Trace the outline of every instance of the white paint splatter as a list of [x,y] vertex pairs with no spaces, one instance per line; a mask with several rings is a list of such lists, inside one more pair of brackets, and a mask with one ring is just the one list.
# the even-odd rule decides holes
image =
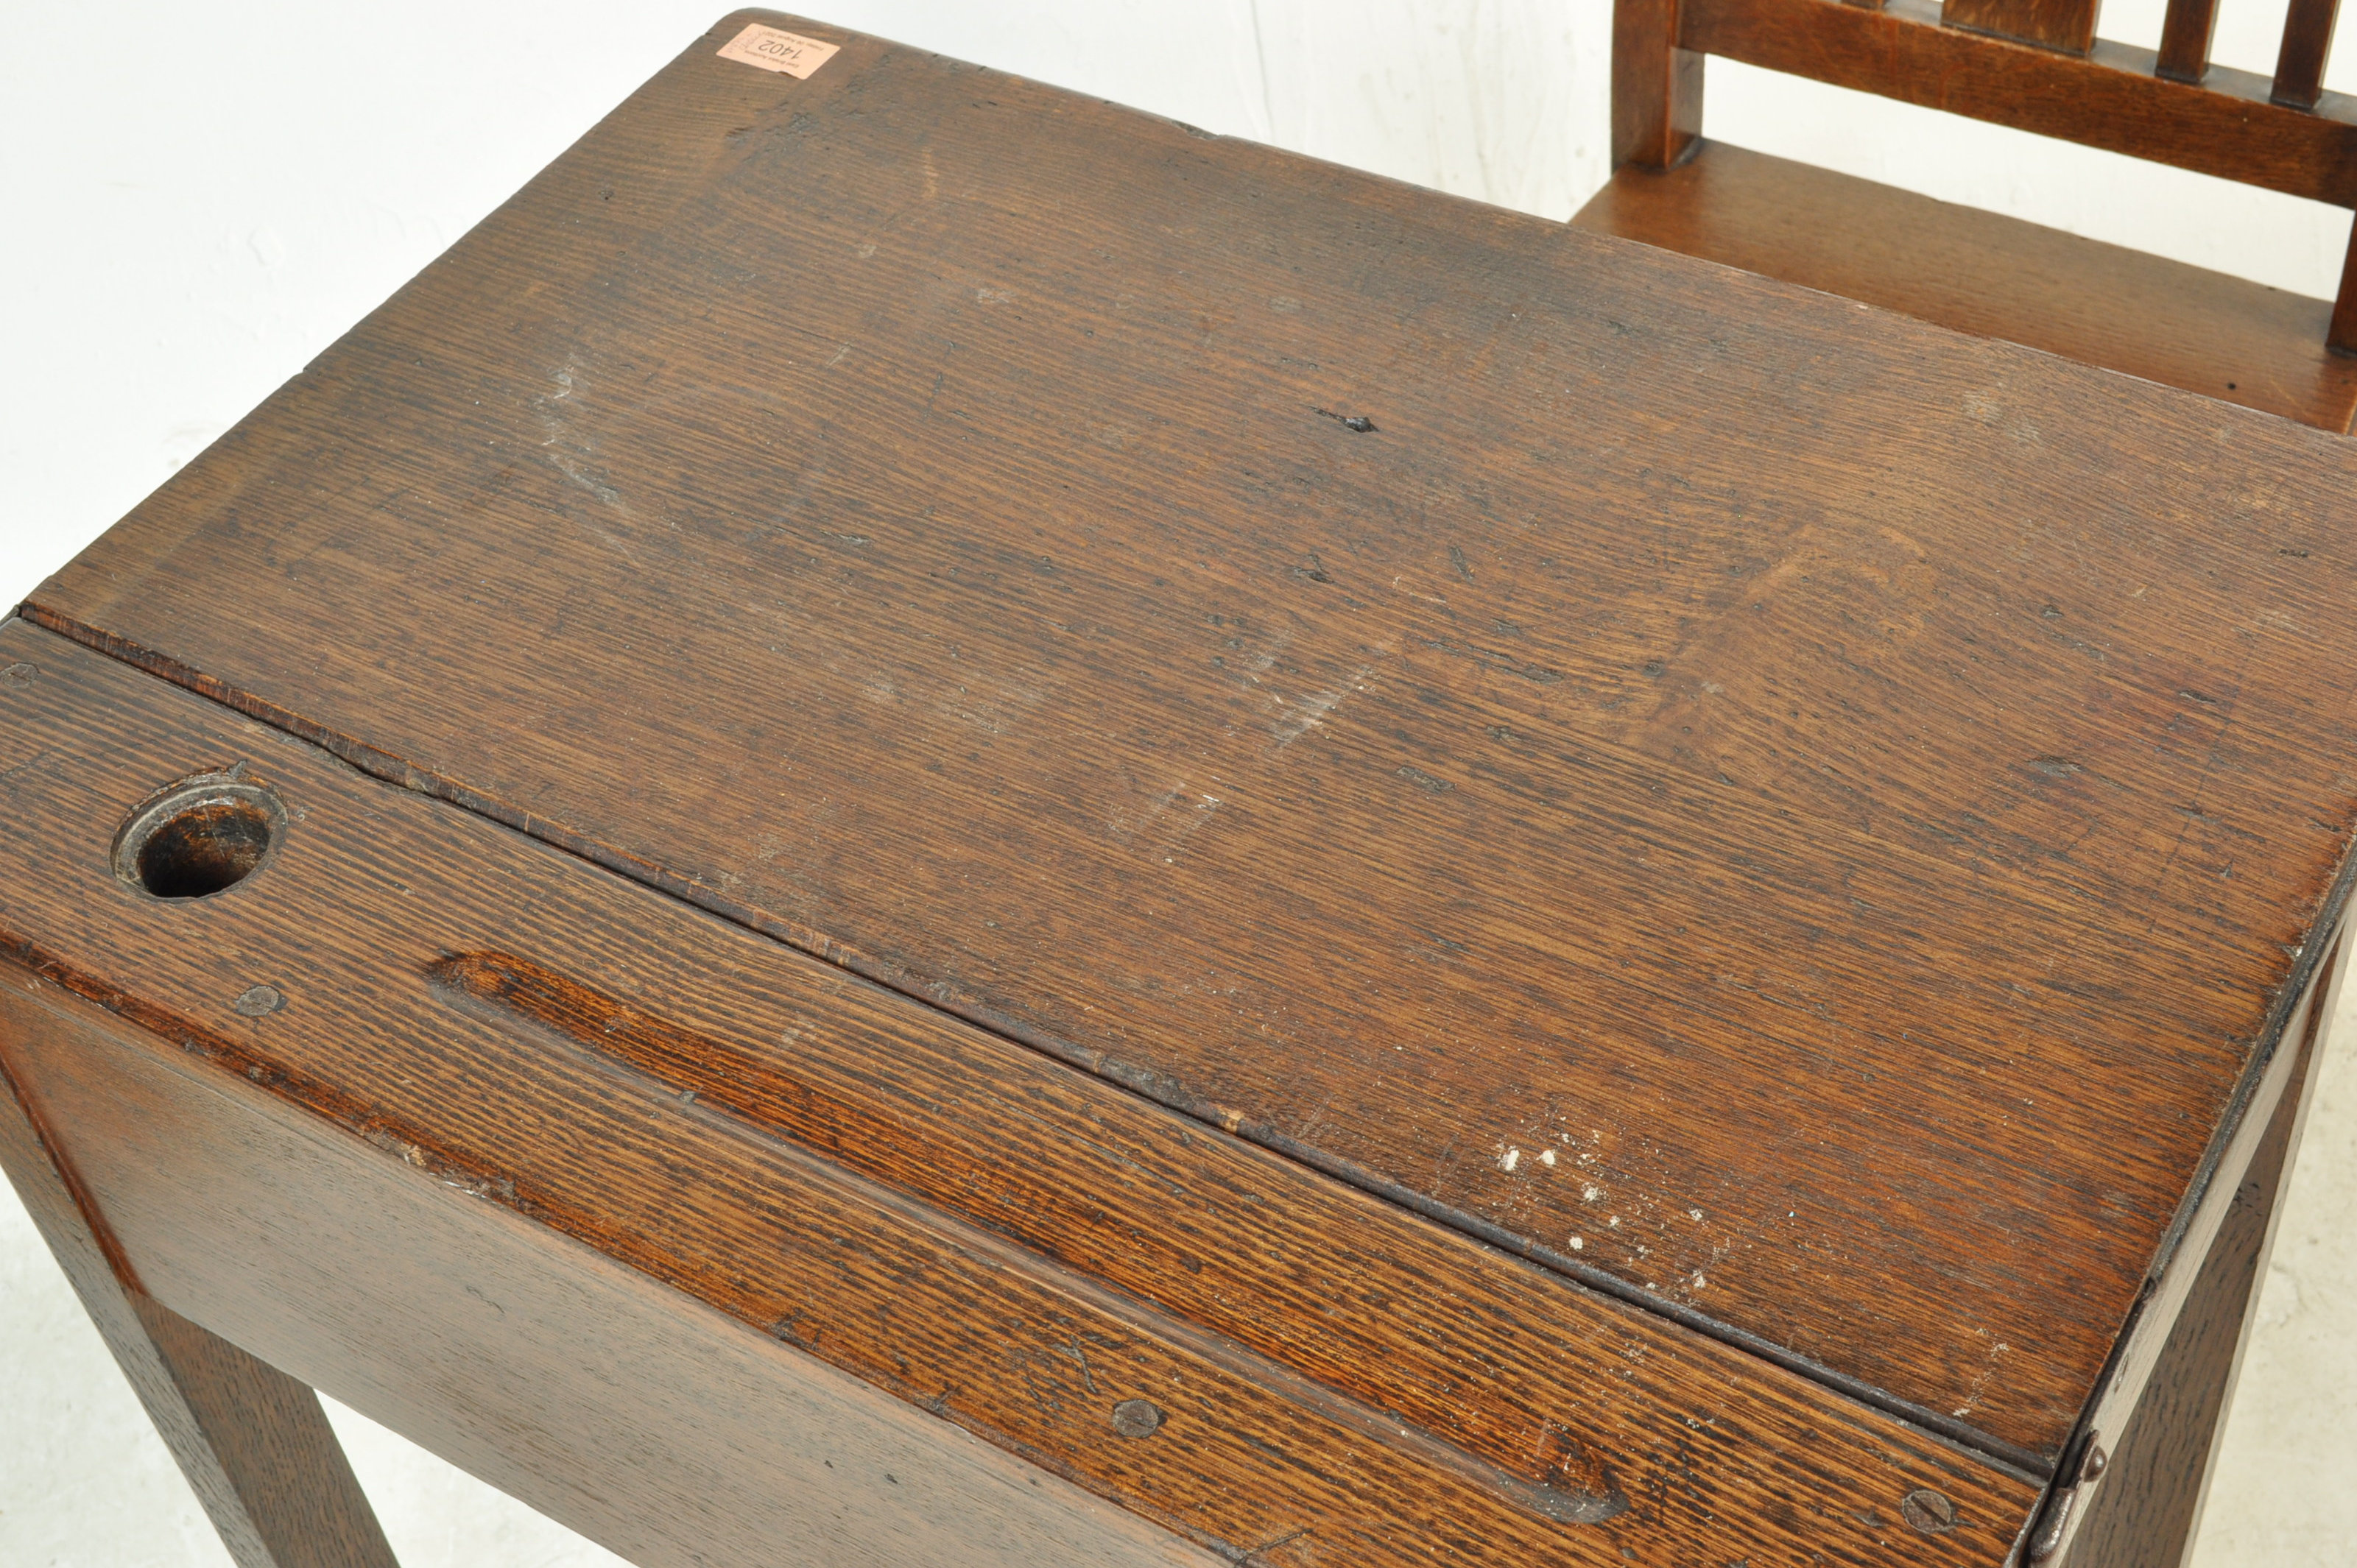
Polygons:
[[1499,1163],[1501,1170],[1510,1173],[1515,1169],[1521,1157],[1521,1150],[1517,1147],[1508,1146]]

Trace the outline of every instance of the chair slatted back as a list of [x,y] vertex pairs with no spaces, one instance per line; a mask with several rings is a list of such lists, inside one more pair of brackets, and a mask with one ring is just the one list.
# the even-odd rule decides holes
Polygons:
[[[2357,206],[2357,97],[2323,91],[2322,79],[2339,0],[2292,0],[2273,78],[2211,64],[2209,56],[2219,0],[2169,0],[2158,52],[2095,38],[2096,0],[1888,0],[1878,6],[1832,0],[1616,0],[1612,162],[1667,168],[1687,154],[1701,131],[1702,60],[1711,55],[2355,209]],[[2357,245],[2352,245],[2327,339],[2335,349],[2357,352]]]

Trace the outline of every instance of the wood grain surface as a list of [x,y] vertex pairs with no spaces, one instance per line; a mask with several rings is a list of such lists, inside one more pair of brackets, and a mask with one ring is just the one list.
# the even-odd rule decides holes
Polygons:
[[1692,148],[1701,125],[1705,57],[1676,47],[1678,0],[1615,0],[1611,117],[1611,162],[1616,168],[1631,162],[1656,169],[1674,165]]
[[2165,12],[2161,39],[2155,62],[2155,74],[2172,81],[2197,84],[2203,81],[2210,68],[2210,57],[2220,0],[2169,0]]
[[348,1135],[284,1098],[9,964],[0,964],[0,1021],[7,1061],[72,1138],[76,1160],[144,1283],[185,1313],[644,1568],[716,1568],[784,1563],[826,1568],[1208,1568],[1221,1559],[902,1402],[411,1163]]
[[[91,1217],[87,1187],[64,1154],[52,1126],[36,1115],[21,1071],[34,1023],[0,991],[0,1165],[214,1526],[235,1568],[396,1568],[377,1520],[312,1390],[150,1298],[111,1231]],[[35,1412],[18,1405],[16,1420],[58,1419],[58,1412]]]
[[2335,892],[2355,806],[2343,652],[2357,637],[2352,448],[2319,433],[1681,258],[1250,146],[828,27],[786,22],[844,50],[805,82],[720,61],[709,38],[35,596],[29,615],[404,783],[461,803],[1604,1290],[1856,1388],[2028,1465],[2058,1452],[2255,1050],[2278,1028]]
[[2340,286],[2336,296],[2328,338],[2329,346],[2346,353],[2357,353],[2357,223],[2353,223]]
[[1666,174],[1628,166],[1572,220],[1576,224],[1852,298],[1967,333],[1993,337],[2342,433],[2357,413],[2357,360],[2326,346],[2333,304],[1718,142],[1705,141],[1688,161]]
[[1975,30],[2073,55],[2085,55],[2093,42],[2097,8],[2096,0],[1942,0],[1941,16],[1944,25]]
[[2104,1456],[2081,1506],[2084,1511],[2064,1568],[2179,1568],[2190,1551],[2213,1459],[2217,1430],[2228,1408],[2260,1281],[2264,1279],[2281,1192],[2298,1155],[2299,1130],[2330,1007],[2314,1008],[2290,1082],[2269,1121],[2256,1156],[2233,1189],[2231,1207],[2149,1380],[2147,1392],[2122,1431],[2097,1434]]
[[2270,94],[2272,102],[2302,110],[2315,110],[2322,94],[2322,80],[2335,27],[2339,0],[2290,0]]
[[[0,783],[14,823],[0,879],[0,934],[34,974],[154,1034],[157,1050],[266,1090],[378,1159],[524,1215],[1218,1551],[1299,1536],[1351,1562],[1620,1562],[1622,1548],[1681,1561],[1995,1562],[2026,1521],[2037,1486],[1789,1371],[1575,1284],[802,954],[441,803],[365,779],[310,748],[18,621],[0,630],[10,660],[38,671],[0,702]],[[285,801],[289,827],[263,871],[202,901],[147,898],[109,869],[116,823],[161,782],[238,762]],[[229,1221],[186,1196],[195,1218],[173,1221],[92,1175],[102,1210],[137,1209],[181,1262],[219,1252],[298,1317],[309,1294],[203,1237]],[[70,1085],[80,1052],[51,1045],[29,1070],[86,1136],[93,1173],[131,1133],[102,1089]],[[1924,1487],[1950,1498],[1964,1523],[1929,1536],[1900,1524],[1900,1501]],[[1164,1418],[1143,1437],[1121,1431],[1114,1412],[1140,1398]],[[350,1379],[309,1359],[298,1365],[333,1390]],[[258,984],[283,1005],[238,1008]]]

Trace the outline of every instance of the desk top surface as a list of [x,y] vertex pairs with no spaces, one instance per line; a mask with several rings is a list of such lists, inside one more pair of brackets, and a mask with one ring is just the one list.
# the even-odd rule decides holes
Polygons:
[[2051,1455],[2088,1392],[2248,1065],[2313,962],[2357,811],[2347,661],[2357,646],[2357,446],[2301,427],[1670,255],[1233,141],[810,22],[770,20],[843,47],[804,80],[719,58],[740,16],[709,36],[34,596],[33,616],[338,750],[1562,1271],[1840,1374],[2012,1451]]

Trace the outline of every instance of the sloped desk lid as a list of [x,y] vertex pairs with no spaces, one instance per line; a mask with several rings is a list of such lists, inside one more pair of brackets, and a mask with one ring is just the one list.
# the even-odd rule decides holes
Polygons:
[[2052,1455],[2087,1394],[2249,1058],[2307,972],[2350,837],[2357,448],[2308,429],[1665,254],[1240,143],[821,25],[765,18],[843,48],[803,81],[719,58],[728,19],[36,596],[34,617],[340,751],[1532,1256],[1808,1359],[2014,1450]]

